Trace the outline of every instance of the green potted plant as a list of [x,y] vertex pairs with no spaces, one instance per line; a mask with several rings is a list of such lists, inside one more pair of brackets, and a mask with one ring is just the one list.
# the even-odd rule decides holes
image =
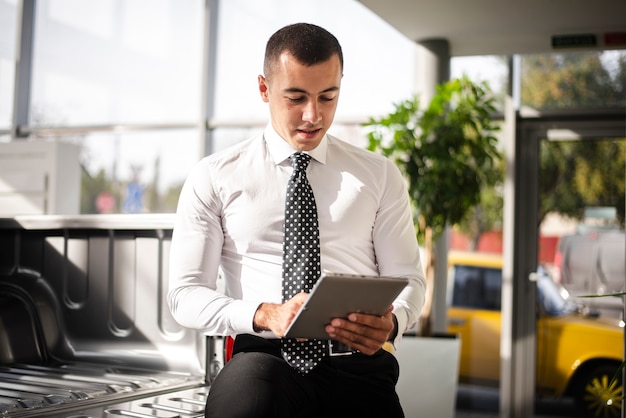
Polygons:
[[409,191],[414,208],[414,217],[418,238],[426,249],[425,266],[428,286],[427,299],[419,329],[422,335],[430,334],[430,309],[432,290],[434,256],[431,243],[449,226],[460,222],[472,208],[479,204],[482,189],[493,187],[502,175],[498,163],[502,157],[497,145],[496,132],[500,129],[493,119],[495,99],[486,82],[474,83],[465,76],[437,85],[434,95],[427,106],[423,106],[418,95],[398,103],[390,114],[377,118],[371,118],[364,126],[368,129],[369,149],[379,152],[393,160],[407,179]]
[[430,315],[434,276],[434,256],[431,243],[449,226],[458,223],[480,202],[482,190],[493,186],[500,178],[501,169],[498,165],[501,158],[495,135],[499,128],[491,117],[495,111],[493,96],[486,83],[474,83],[464,76],[438,85],[434,96],[424,108],[417,95],[394,105],[395,109],[389,114],[379,118],[372,118],[365,125],[368,130],[369,149],[381,153],[394,161],[406,178],[414,212],[414,221],[418,238],[425,247],[425,265],[427,281],[426,302],[418,329],[420,336],[433,338],[406,338],[395,353],[400,363],[420,373],[402,373],[397,386],[400,399],[407,413],[416,412],[423,416],[454,417],[454,404],[448,401],[456,392],[460,343],[459,338],[443,338],[431,332]]

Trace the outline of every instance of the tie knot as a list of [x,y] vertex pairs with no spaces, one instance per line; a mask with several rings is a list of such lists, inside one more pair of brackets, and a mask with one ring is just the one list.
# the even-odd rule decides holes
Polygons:
[[299,152],[292,154],[290,157],[294,171],[305,171],[311,159],[311,156],[307,154]]

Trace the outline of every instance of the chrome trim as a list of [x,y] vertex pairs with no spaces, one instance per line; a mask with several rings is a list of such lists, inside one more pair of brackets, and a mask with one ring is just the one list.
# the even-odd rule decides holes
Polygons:
[[175,213],[166,213],[164,214],[96,214],[74,215],[20,215],[10,218],[0,218],[0,229],[9,228],[15,229],[16,227],[28,230],[71,229],[95,229],[100,230],[105,229],[128,230],[150,230],[173,229]]

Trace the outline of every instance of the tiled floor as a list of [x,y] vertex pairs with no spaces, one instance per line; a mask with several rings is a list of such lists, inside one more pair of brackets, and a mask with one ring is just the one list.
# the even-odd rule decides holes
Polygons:
[[[455,418],[490,418],[499,417],[499,393],[498,389],[481,388],[475,386],[459,385],[457,390],[456,407],[456,413]],[[534,418],[577,418],[581,417],[576,413],[572,400],[552,400],[538,399],[536,402]]]

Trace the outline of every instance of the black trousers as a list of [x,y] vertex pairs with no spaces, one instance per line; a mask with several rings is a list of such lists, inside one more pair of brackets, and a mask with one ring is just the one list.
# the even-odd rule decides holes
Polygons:
[[327,357],[307,375],[301,375],[285,362],[280,353],[280,340],[269,340],[250,335],[240,335],[235,340],[232,358],[220,372],[211,386],[206,405],[205,418],[231,418],[278,417],[301,418],[307,417],[326,418],[336,417],[347,418],[351,417],[400,418],[404,416],[395,388],[399,374],[398,362],[393,355],[381,349],[372,356],[357,353],[350,356]]

